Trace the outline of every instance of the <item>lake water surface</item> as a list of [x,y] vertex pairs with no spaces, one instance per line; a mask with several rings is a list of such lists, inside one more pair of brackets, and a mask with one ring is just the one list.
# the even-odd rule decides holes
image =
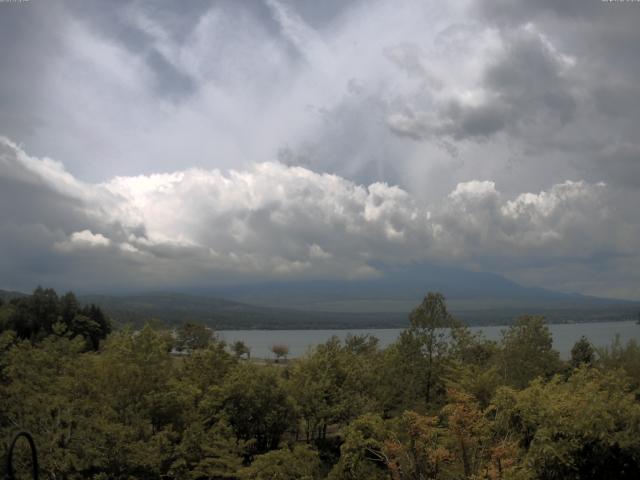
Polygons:
[[[326,341],[334,335],[343,340],[348,334],[357,335],[363,335],[367,334],[377,337],[381,347],[385,347],[395,341],[402,329],[354,329],[350,330],[238,330],[218,331],[219,336],[229,342],[240,340],[251,348],[251,355],[255,358],[273,358],[274,356],[270,349],[273,344],[283,344],[288,346],[290,350],[289,358],[294,358],[302,356],[311,348]],[[631,320],[626,322],[608,322],[565,324],[550,324],[549,328],[553,335],[554,348],[559,351],[562,357],[567,358],[574,343],[583,335],[587,337],[593,345],[600,347],[610,345],[615,336],[619,335],[624,344],[631,339],[635,339],[640,342],[640,326]],[[496,340],[501,339],[501,331],[507,328],[506,326],[490,326],[486,327],[470,327],[473,332],[481,331],[487,339]]]

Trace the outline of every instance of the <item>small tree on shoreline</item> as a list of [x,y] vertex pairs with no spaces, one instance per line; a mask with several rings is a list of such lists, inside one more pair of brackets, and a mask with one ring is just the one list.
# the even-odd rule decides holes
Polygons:
[[276,362],[277,364],[282,357],[286,361],[286,359],[289,353],[289,348],[287,345],[283,344],[276,344],[271,347],[271,351],[273,352],[276,357],[275,363]]
[[247,359],[250,359],[251,354],[251,350],[242,340],[238,340],[233,343],[231,347],[233,351],[237,358],[242,358],[245,354]]

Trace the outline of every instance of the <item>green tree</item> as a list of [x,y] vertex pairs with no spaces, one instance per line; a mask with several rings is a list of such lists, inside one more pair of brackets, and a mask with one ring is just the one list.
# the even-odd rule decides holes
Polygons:
[[435,388],[442,379],[444,361],[449,345],[447,337],[448,333],[447,329],[453,327],[455,322],[447,310],[444,295],[430,292],[423,300],[421,304],[411,312],[409,334],[416,337],[420,345],[421,354],[426,360],[425,385],[425,400],[428,404],[432,400]]
[[239,476],[241,480],[312,480],[320,478],[320,460],[317,452],[306,445],[296,445],[293,449],[285,448],[269,452],[256,457],[250,466],[241,470]]
[[185,322],[176,332],[177,337],[176,339],[175,346],[178,351],[192,352],[198,349],[203,349],[208,347],[214,337],[213,331],[204,325],[192,322]]
[[241,471],[245,444],[236,441],[233,437],[233,433],[229,426],[220,421],[207,430],[201,422],[195,422],[187,426],[176,449],[175,459],[169,469],[169,473],[173,478],[188,480],[198,480],[208,478],[213,478],[221,480],[237,480],[237,472]]
[[183,358],[180,365],[180,379],[181,387],[185,392],[190,391],[193,396],[193,401],[197,403],[204,399],[210,392],[215,391],[224,383],[226,377],[237,364],[237,360],[226,351],[224,342],[213,341],[208,348],[195,350],[192,354]]
[[239,340],[237,340],[232,344],[231,348],[237,358],[241,358],[246,355],[246,359],[250,359],[250,354],[251,350],[243,341]]
[[640,388],[640,346],[635,339],[631,339],[625,344],[622,343],[619,335],[616,335],[610,346],[598,349],[598,365],[605,370],[610,370],[619,369],[626,373],[634,388]]
[[294,423],[295,419],[293,403],[286,391],[278,369],[274,367],[259,366],[249,363],[238,364],[227,377],[221,391],[221,406],[224,416],[233,430],[238,440],[253,441],[251,453],[261,453],[277,448],[283,435]]
[[539,376],[547,378],[560,371],[562,365],[557,351],[552,349],[552,336],[542,317],[525,315],[518,318],[514,324],[503,332],[501,344],[502,349],[500,370],[505,383],[520,388],[524,388],[533,379]]
[[375,379],[374,372],[371,368],[372,358],[377,354],[375,350],[355,348],[353,344],[343,345],[337,337],[333,337],[323,344],[319,345],[306,357],[295,362],[289,373],[289,383],[291,394],[295,399],[302,419],[307,441],[326,439],[328,427],[333,424],[344,425],[368,409],[372,401],[370,397]]
[[376,366],[379,381],[374,385],[374,396],[377,401],[381,412],[385,418],[399,414],[408,409],[423,408],[426,396],[426,384],[428,365],[422,351],[422,345],[419,338],[409,330],[403,330],[399,336],[398,340],[388,347],[378,358]]
[[499,389],[493,404],[495,415],[495,429],[505,437],[517,438],[524,453],[523,467],[527,469],[533,478],[616,479],[640,478],[640,438],[637,433],[640,422],[640,405],[625,379],[613,372],[602,373],[595,369],[582,366],[575,370],[568,380],[559,375],[546,383],[539,378],[531,382],[529,387],[519,392],[508,388]]
[[583,364],[590,366],[595,362],[595,351],[593,347],[586,337],[582,336],[574,345],[571,350],[571,355],[569,363],[572,368],[576,368]]
[[370,356],[374,355],[378,352],[379,344],[379,339],[368,334],[360,335],[355,335],[348,333],[344,343],[344,350],[354,355]]
[[354,420],[344,430],[344,441],[340,448],[340,456],[338,461],[332,469],[328,477],[329,480],[386,480],[392,478],[388,466],[389,459],[385,450],[385,445],[390,435],[390,431],[384,420],[380,416],[373,414],[366,414]]
[[87,341],[91,349],[98,350],[101,341],[105,339],[112,329],[111,322],[100,308],[93,304],[92,304],[81,307],[80,314],[90,319],[90,328],[81,329],[83,328],[74,330],[78,335],[82,335]]
[[499,350],[495,342],[486,340],[480,332],[472,334],[469,328],[461,324],[452,328],[452,345],[450,357],[446,372],[446,381],[447,387],[473,395],[482,408],[487,408],[500,382],[498,371],[496,363],[499,358]]
[[152,434],[178,421],[182,411],[181,402],[182,394],[177,383],[173,381],[175,365],[167,351],[166,336],[146,325],[140,332],[122,330],[109,338],[98,360],[95,382],[108,413],[113,416],[112,420],[127,425],[137,425],[142,421],[150,422],[145,426]]
[[30,311],[31,319],[34,325],[35,334],[41,332],[46,335],[52,332],[52,328],[58,319],[58,296],[54,289],[49,288],[45,289],[39,286],[34,291],[31,297],[27,297],[28,307]]
[[445,399],[445,375],[451,352],[451,329],[456,323],[448,313],[444,297],[438,293],[429,293],[418,307],[410,313],[410,327],[400,333],[397,341],[385,350],[381,356],[377,367],[379,380],[375,396],[385,417],[396,414],[408,409],[423,409],[427,406],[433,410],[437,410],[436,405]]
[[38,286],[31,296],[13,299],[9,309],[2,309],[5,313],[0,328],[14,330],[19,338],[28,339],[32,341],[40,341],[47,336],[53,334],[69,336],[82,336],[85,340],[87,349],[97,350],[101,341],[111,332],[111,324],[100,308],[94,305],[80,307],[75,295],[70,292],[59,298],[53,289],[44,289]]

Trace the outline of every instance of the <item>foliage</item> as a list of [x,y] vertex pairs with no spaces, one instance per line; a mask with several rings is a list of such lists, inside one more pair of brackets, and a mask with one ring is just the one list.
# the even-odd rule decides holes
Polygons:
[[250,349],[243,341],[237,340],[231,346],[232,351],[233,351],[237,358],[241,358],[246,355],[246,359],[250,359],[251,353],[250,355],[251,350]]
[[592,366],[595,361],[595,351],[593,347],[586,337],[582,336],[574,345],[571,351],[571,355],[569,363],[572,368],[577,368],[582,365]]
[[97,350],[101,341],[111,332],[111,324],[100,308],[93,304],[81,306],[73,293],[69,292],[59,297],[53,289],[44,289],[38,286],[30,296],[14,297],[7,304],[0,305],[0,332],[7,330],[13,330],[19,338],[38,341],[52,334],[83,338],[88,349]]
[[378,353],[374,346],[363,347],[369,340],[352,338],[343,346],[337,337],[333,337],[324,344],[317,347],[313,353],[297,362],[290,371],[289,385],[303,421],[303,428],[307,441],[326,438],[328,426],[332,424],[345,424],[365,411],[372,402],[365,397],[366,392],[372,390],[373,379],[372,371],[368,369],[371,358]]
[[617,335],[610,346],[597,350],[598,359],[598,363],[604,370],[618,369],[622,370],[628,377],[635,388],[640,388],[640,346],[636,340],[629,340],[624,346]]
[[175,459],[169,469],[169,474],[176,478],[194,480],[205,478],[213,478],[224,480],[237,478],[237,473],[242,467],[242,457],[244,449],[244,444],[234,441],[230,427],[222,421],[207,429],[200,423],[190,424],[183,433],[181,441],[176,449]]
[[453,460],[453,455],[444,445],[445,430],[438,423],[438,418],[434,416],[424,416],[412,411],[405,411],[400,418],[397,429],[399,433],[395,435],[385,443],[385,448],[388,458],[388,466],[393,480],[419,480],[425,478],[436,479],[441,477],[443,469]]
[[275,450],[256,457],[250,466],[240,471],[240,480],[312,480],[319,478],[320,464],[320,460],[317,452],[307,446],[297,445],[292,449],[286,448]]
[[204,325],[192,322],[187,322],[176,330],[176,339],[175,346],[176,350],[181,351],[191,352],[199,349],[203,349],[209,346],[213,339],[213,331]]
[[424,359],[425,378],[424,383],[424,398],[427,403],[431,402],[435,394],[442,393],[437,391],[439,384],[442,380],[443,366],[443,359],[446,355],[449,345],[447,338],[447,329],[454,326],[455,322],[447,310],[444,296],[438,293],[429,293],[418,307],[410,313],[410,327],[405,338],[409,343],[417,343],[419,353]]
[[640,404],[630,391],[629,384],[612,372],[603,373],[583,366],[575,371],[567,381],[558,375],[546,384],[541,379],[533,380],[530,387],[520,392],[509,389],[499,391],[494,402],[497,428],[514,436],[524,450],[524,466],[530,469],[534,478],[603,478],[640,478]]
[[175,341],[170,330],[148,325],[138,330],[125,328],[112,333],[99,308],[80,306],[72,293],[58,297],[53,290],[38,289],[32,297],[12,298],[0,305],[0,455],[6,453],[7,443],[17,429],[31,430],[38,444],[43,478],[88,479],[239,479],[415,480],[419,479],[613,479],[640,478],[640,347],[633,341],[623,345],[618,338],[611,346],[595,351],[584,338],[575,344],[570,361],[564,364],[552,347],[550,334],[541,317],[522,317],[504,333],[501,342],[490,342],[450,318],[442,295],[429,294],[412,313],[410,326],[395,343],[382,350],[373,336],[333,338],[301,358],[277,365],[249,360],[246,345],[227,345],[202,326],[187,323],[176,333],[183,355],[171,351]]
[[277,369],[268,367],[257,368],[249,364],[243,363],[238,365],[229,373],[221,392],[221,405],[223,414],[232,428],[238,440],[253,441],[251,453],[263,453],[278,447],[282,436],[292,425],[294,420],[294,407]]
[[502,355],[500,368],[505,383],[520,388],[526,387],[529,382],[539,376],[549,378],[561,369],[561,364],[558,353],[552,347],[552,336],[542,317],[525,315],[517,319],[516,323],[503,332],[502,342]]
[[330,473],[328,478],[332,480],[385,480],[391,478],[388,468],[389,460],[386,453],[385,444],[390,434],[389,428],[381,417],[375,414],[366,414],[356,419],[345,428],[344,435],[344,441],[341,446],[339,460]]
[[271,351],[273,352],[276,357],[276,362],[277,362],[282,358],[286,359],[289,353],[289,348],[287,345],[281,344],[276,344],[271,347]]
[[447,418],[447,426],[451,444],[449,448],[462,463],[464,476],[469,477],[477,474],[484,462],[483,456],[489,439],[489,423],[485,417],[479,403],[469,394],[455,390],[448,390],[449,403],[442,409]]

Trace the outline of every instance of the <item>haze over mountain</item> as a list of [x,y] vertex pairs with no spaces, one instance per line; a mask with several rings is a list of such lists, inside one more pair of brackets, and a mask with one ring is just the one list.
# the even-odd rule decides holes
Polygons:
[[[417,305],[426,292],[432,291],[444,293],[451,308],[458,311],[471,310],[513,308],[568,308],[638,304],[635,302],[576,294],[569,294],[536,287],[524,287],[497,274],[471,271],[434,265],[416,265],[407,268],[386,270],[379,278],[358,280],[261,283],[217,288],[208,291],[216,296],[259,305],[323,311],[393,312],[408,311]],[[206,293],[208,290],[196,290],[192,292]]]
[[564,293],[538,288],[524,287],[499,275],[482,272],[474,272],[430,265],[419,265],[409,269],[389,271],[383,278],[366,280],[336,281],[278,282],[238,285],[207,290],[189,289],[189,293],[158,293],[112,296],[85,295],[80,297],[83,302],[97,303],[123,321],[130,320],[139,321],[144,318],[158,318],[173,323],[181,323],[187,320],[199,320],[219,328],[343,328],[402,327],[407,324],[408,314],[428,291],[444,292],[451,310],[458,319],[471,324],[510,324],[521,314],[543,314],[549,322],[608,321],[635,319],[640,311],[640,302],[627,301]]
[[[132,323],[138,325],[153,319],[176,325],[189,321],[200,321],[218,329],[273,328],[351,328],[402,327],[407,324],[408,314],[428,291],[441,292],[446,295],[449,308],[458,319],[473,325],[510,324],[521,314],[542,314],[550,322],[609,321],[635,319],[640,311],[640,302],[628,301],[565,293],[534,287],[524,287],[496,274],[423,264],[384,272],[384,276],[375,279],[330,281],[267,282],[211,288],[183,288],[172,291],[134,292],[115,294],[85,294],[78,297],[82,303],[99,305],[120,324]],[[17,292],[0,291],[0,298],[9,299],[24,294]]]

